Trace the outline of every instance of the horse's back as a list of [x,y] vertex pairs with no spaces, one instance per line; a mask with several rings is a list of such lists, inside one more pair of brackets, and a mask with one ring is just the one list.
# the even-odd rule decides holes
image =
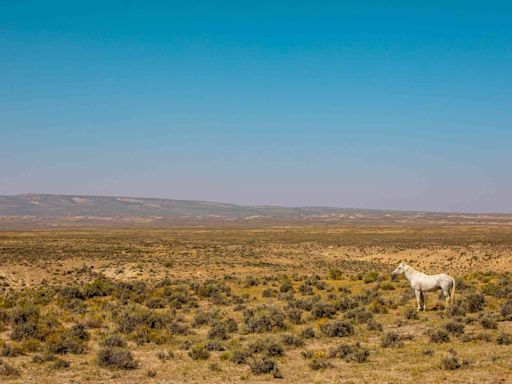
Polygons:
[[451,288],[454,283],[454,278],[451,276],[445,273],[443,273],[438,275],[439,277],[439,284],[440,282],[441,287]]
[[423,273],[420,273],[415,276],[411,282],[414,289],[425,291],[432,291],[438,289],[446,290],[451,288],[453,284],[454,279],[449,275],[444,273],[432,275],[428,275]]

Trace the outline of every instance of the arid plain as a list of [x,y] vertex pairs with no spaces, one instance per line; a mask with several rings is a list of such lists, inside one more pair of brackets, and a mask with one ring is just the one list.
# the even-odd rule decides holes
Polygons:
[[[496,383],[509,382],[512,376],[512,226],[473,223],[469,225],[289,226],[166,228],[23,230],[0,232],[0,282],[2,293],[0,304],[0,379],[7,383],[70,383],[291,382],[299,383],[348,382]],[[438,293],[427,294],[427,312],[416,313],[414,296],[404,277],[392,282],[389,274],[401,260],[426,273],[446,272],[457,278],[456,301],[446,313]]]

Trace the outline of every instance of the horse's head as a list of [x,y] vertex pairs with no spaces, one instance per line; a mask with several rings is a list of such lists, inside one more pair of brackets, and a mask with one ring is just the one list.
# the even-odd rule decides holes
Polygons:
[[394,280],[396,279],[398,275],[403,274],[405,271],[406,264],[403,262],[401,262],[396,269],[392,272],[391,276],[392,280]]

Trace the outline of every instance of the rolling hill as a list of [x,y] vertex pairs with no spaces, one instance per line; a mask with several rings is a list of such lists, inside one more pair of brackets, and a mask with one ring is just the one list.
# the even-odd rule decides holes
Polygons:
[[487,215],[475,214],[458,214],[440,213],[324,207],[247,206],[202,201],[150,198],[37,194],[24,194],[9,196],[0,196],[0,227],[26,225],[43,226],[47,224],[54,226],[67,225],[94,224],[123,225],[202,225],[226,223],[305,224],[309,223],[356,224],[400,224],[421,223],[425,224],[492,223],[502,224],[512,222],[512,215],[491,214]]

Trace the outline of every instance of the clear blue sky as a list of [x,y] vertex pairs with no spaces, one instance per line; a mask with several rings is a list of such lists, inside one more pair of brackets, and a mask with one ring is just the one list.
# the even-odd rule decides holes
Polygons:
[[46,1],[0,0],[0,194],[51,193],[115,195],[211,200],[247,204],[312,205],[446,211],[512,212],[512,4],[508,1],[214,1]]

